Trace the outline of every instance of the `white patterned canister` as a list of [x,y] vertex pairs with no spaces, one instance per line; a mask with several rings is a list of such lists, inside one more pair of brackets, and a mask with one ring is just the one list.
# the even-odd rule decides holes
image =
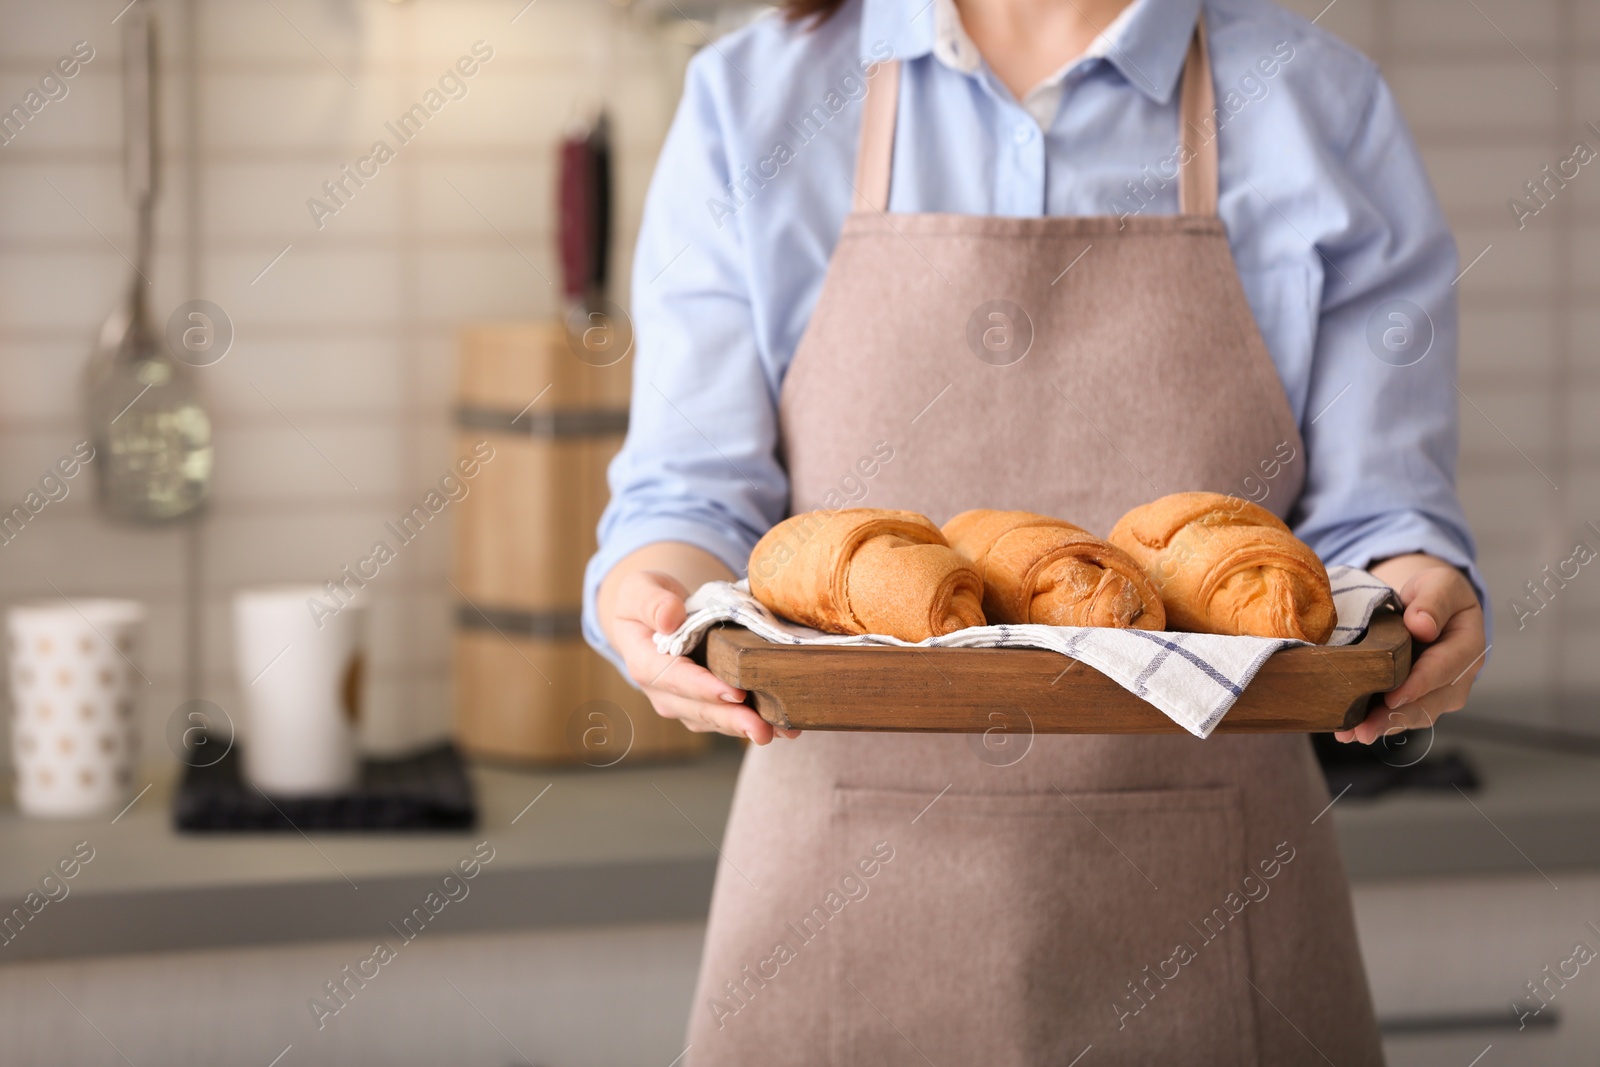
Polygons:
[[138,602],[104,599],[19,604],[7,612],[10,684],[12,699],[11,741],[18,808],[27,815],[77,818],[116,810],[129,796],[137,744],[134,695],[145,682],[134,665],[145,610]]

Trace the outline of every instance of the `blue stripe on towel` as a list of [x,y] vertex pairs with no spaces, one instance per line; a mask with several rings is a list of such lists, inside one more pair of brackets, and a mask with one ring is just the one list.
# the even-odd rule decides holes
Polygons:
[[1122,632],[1140,636],[1162,646],[1170,651],[1175,652],[1193,664],[1208,677],[1237,697],[1244,691],[1228,678],[1217,671],[1208,663],[1177,643],[1147,631],[1129,628]]
[[1146,682],[1160,667],[1165,661],[1169,654],[1170,648],[1156,654],[1140,673],[1134,681],[1136,694],[1142,698],[1147,698],[1148,694]]

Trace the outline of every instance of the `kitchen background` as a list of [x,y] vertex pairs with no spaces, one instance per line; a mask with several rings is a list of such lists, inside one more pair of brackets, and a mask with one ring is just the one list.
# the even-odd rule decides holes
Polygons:
[[[528,6],[434,0],[399,3],[157,3],[164,61],[162,190],[157,203],[152,305],[158,326],[183,301],[205,297],[226,310],[237,337],[228,356],[198,374],[215,427],[215,497],[197,526],[150,531],[97,518],[87,475],[0,552],[0,601],[92,593],[143,599],[152,611],[142,669],[152,683],[141,702],[146,736],[159,737],[170,712],[190,694],[238,707],[228,600],[241,585],[333,580],[450,471],[458,331],[465,322],[558,318],[562,312],[553,212],[558,143],[571,121],[608,104],[615,143],[617,298],[625,301],[627,269],[645,186],[672,113],[693,30],[585,0],[541,0]],[[0,174],[0,498],[9,510],[83,434],[82,365],[101,320],[123,297],[132,249],[132,216],[122,197],[120,27],[110,24],[122,4],[17,5],[9,5],[0,39],[0,98],[11,104],[80,39],[96,50],[61,101],[50,103],[2,152]],[[392,751],[447,732],[453,594],[446,582],[451,532],[432,523],[366,591],[373,624],[369,745]],[[397,143],[385,129],[481,39],[494,53],[452,101],[320,227],[306,206],[379,138]]]
[[[215,428],[214,498],[200,522],[155,531],[110,523],[94,512],[89,472],[0,549],[0,603],[86,594],[136,597],[152,609],[140,666],[151,682],[139,704],[148,760],[173,761],[161,739],[170,712],[191,695],[238,705],[228,598],[245,584],[332,579],[440,480],[450,463],[459,330],[469,322],[551,319],[561,312],[554,215],[557,142],[572,120],[603,103],[612,115],[617,209],[612,296],[623,305],[639,208],[690,55],[746,13],[689,11],[684,0],[403,0],[141,0],[159,14],[163,144],[152,297],[157,323],[182,302],[201,296],[225,308],[237,336],[227,358],[197,372]],[[1526,186],[1573,157],[1577,141],[1600,151],[1600,5],[1564,0],[1295,0],[1288,5],[1364,50],[1382,65],[1419,142],[1462,251],[1462,489],[1494,600],[1497,629],[1490,665],[1462,718],[1462,736],[1541,736],[1572,751],[1600,741],[1600,570],[1588,568],[1539,602],[1527,590],[1600,527],[1600,366],[1590,355],[1600,322],[1600,170],[1589,164],[1536,199]],[[0,148],[0,506],[9,511],[84,434],[82,366],[101,320],[123,297],[133,225],[122,191],[119,15],[125,0],[0,1],[0,103],[9,109],[79,40],[95,50],[69,88]],[[371,584],[371,699],[364,740],[374,752],[399,752],[449,732],[452,617],[449,511]],[[494,54],[451,102],[337,213],[316,224],[305,204],[480,39]],[[606,942],[616,960],[653,958],[668,977],[639,987],[663,1035],[680,1027],[697,938],[693,926]],[[176,981],[177,964],[123,962],[79,975],[105,992],[141,973]],[[1505,979],[1497,1006],[1520,994],[1520,980]],[[566,1062],[588,1062],[576,1038]],[[583,955],[569,942],[539,951]]]
[[[97,519],[86,479],[2,551],[0,601],[93,592],[138,597],[153,608],[143,669],[153,684],[141,708],[149,732],[189,694],[235,705],[227,597],[242,584],[332,579],[448,470],[457,331],[464,321],[542,318],[560,314],[553,213],[556,142],[575,115],[608,103],[616,136],[615,296],[623,305],[640,204],[688,57],[703,38],[665,2],[647,13],[591,0],[539,0],[529,6],[456,0],[243,3],[162,1],[164,189],[158,201],[153,305],[158,317],[195,296],[219,303],[237,331],[232,353],[200,376],[216,427],[216,498],[198,526],[150,532]],[[1462,493],[1478,538],[1500,625],[1471,715],[1600,735],[1600,656],[1600,581],[1575,580],[1519,628],[1510,600],[1540,608],[1524,585],[1570,555],[1586,521],[1600,521],[1600,369],[1582,356],[1600,324],[1599,183],[1586,167],[1520,228],[1507,199],[1531,200],[1523,185],[1571,157],[1574,142],[1600,143],[1600,8],[1570,0],[1411,0],[1335,0],[1319,21],[1380,61],[1417,136],[1460,243],[1462,266]],[[121,299],[133,226],[121,192],[118,4],[11,5],[0,41],[0,97],[9,105],[78,40],[96,48],[79,77],[2,151],[0,198],[0,495],[9,509],[82,436],[81,367],[101,318]],[[391,750],[446,732],[449,701],[449,531],[429,529],[369,591],[376,627],[370,745]],[[434,120],[319,230],[306,204],[478,39],[495,55]]]

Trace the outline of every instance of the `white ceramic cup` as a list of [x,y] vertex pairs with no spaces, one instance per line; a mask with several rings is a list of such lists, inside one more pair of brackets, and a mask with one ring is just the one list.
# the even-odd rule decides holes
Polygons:
[[336,613],[314,612],[308,602],[327,604],[323,591],[314,586],[284,586],[240,591],[234,601],[236,665],[246,709],[242,743],[244,777],[265,794],[287,796],[335,794],[353,789],[359,776],[357,725],[361,713],[365,612],[360,606],[346,606]]
[[135,693],[146,684],[133,663],[145,610],[139,603],[125,600],[87,599],[72,602],[56,601],[19,605],[7,611],[10,684],[13,710],[11,739],[18,809],[28,815],[72,818],[107,813],[127,803],[136,754]]

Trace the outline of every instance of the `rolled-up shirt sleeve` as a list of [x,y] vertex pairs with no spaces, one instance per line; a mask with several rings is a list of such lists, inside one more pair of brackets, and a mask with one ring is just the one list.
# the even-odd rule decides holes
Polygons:
[[1386,84],[1373,72],[1368,99],[1326,193],[1340,208],[1336,223],[1316,241],[1325,269],[1309,391],[1301,426],[1307,449],[1307,481],[1292,519],[1295,532],[1328,562],[1360,566],[1397,555],[1420,551],[1449,562],[1467,573],[1488,615],[1488,593],[1475,561],[1475,545],[1456,491],[1458,433],[1456,247],[1416,149]]
[[610,502],[598,525],[598,551],[586,568],[582,625],[587,642],[620,666],[596,619],[596,596],[600,583],[622,558],[648,544],[674,540],[699,546],[741,574],[756,539],[784,515],[788,479],[777,458],[777,384],[759,350],[739,218],[708,207],[730,183],[725,117],[718,112],[728,94],[716,91],[716,52],[708,49],[690,63],[685,89],[647,194],[633,269],[632,308],[636,350],[629,426],[625,443],[609,467]]

